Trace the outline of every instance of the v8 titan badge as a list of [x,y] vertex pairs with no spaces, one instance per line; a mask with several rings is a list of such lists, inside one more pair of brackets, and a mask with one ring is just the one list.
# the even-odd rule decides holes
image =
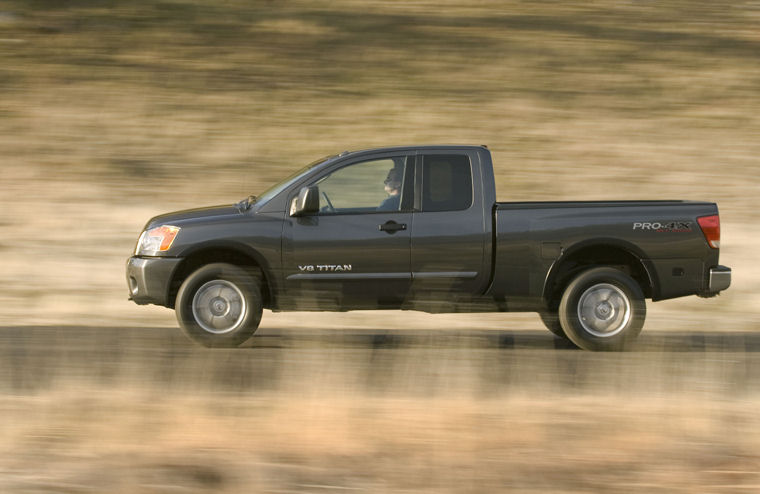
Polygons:
[[348,264],[343,264],[339,265],[298,265],[300,272],[343,272],[352,271],[352,265]]

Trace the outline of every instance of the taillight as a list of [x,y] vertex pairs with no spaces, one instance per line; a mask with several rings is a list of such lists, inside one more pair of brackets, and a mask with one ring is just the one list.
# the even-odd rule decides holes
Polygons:
[[713,248],[718,249],[720,246],[720,222],[719,215],[710,215],[712,216],[699,217],[697,220],[708,244]]

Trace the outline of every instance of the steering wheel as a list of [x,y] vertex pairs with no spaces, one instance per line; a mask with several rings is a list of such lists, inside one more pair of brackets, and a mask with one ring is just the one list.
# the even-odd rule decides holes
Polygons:
[[329,212],[333,213],[337,211],[336,210],[332,204],[326,192],[322,190],[322,195],[324,198],[326,202],[326,207],[325,205],[321,210],[325,212]]

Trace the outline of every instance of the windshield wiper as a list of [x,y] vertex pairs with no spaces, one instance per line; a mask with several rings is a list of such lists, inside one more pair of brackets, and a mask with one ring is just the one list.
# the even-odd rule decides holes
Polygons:
[[257,198],[253,195],[249,195],[249,196],[236,204],[236,206],[241,213],[246,211],[256,202]]

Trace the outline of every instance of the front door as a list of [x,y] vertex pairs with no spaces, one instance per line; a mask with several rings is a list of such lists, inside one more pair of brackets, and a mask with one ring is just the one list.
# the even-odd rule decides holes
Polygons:
[[284,277],[289,300],[295,308],[304,310],[397,308],[404,302],[411,283],[410,250],[414,156],[384,156],[348,164],[329,170],[309,185],[319,187],[320,209],[316,214],[288,218],[285,223],[283,254]]

